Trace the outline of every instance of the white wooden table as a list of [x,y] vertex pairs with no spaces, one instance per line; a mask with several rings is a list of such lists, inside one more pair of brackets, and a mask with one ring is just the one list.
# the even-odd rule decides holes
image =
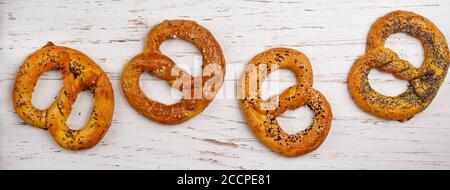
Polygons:
[[[450,169],[450,80],[448,76],[433,102],[426,110],[407,122],[403,123],[376,118],[360,110],[353,102],[347,90],[346,79],[350,68],[356,59],[364,54],[367,33],[372,23],[379,17],[397,9],[413,11],[433,21],[450,40],[450,1],[444,0],[429,1],[415,0],[393,1],[388,0],[278,1],[247,0],[237,1],[207,1],[201,0],[185,2],[169,0],[160,1],[114,0],[79,1],[73,0],[19,1],[0,0],[0,169]],[[142,51],[146,35],[152,27],[166,19],[193,19],[211,31],[223,48],[227,64],[226,81],[219,95],[203,113],[188,122],[173,126],[164,126],[146,119],[129,106],[121,91],[119,77],[123,67],[131,58]],[[11,90],[17,70],[27,55],[44,45],[48,41],[79,50],[90,56],[108,75],[113,85],[116,102],[112,125],[102,142],[92,149],[77,152],[64,150],[55,143],[47,131],[28,126],[14,114],[11,102]],[[321,147],[312,153],[296,158],[286,158],[272,152],[257,140],[247,126],[235,97],[236,80],[240,77],[244,65],[255,55],[269,48],[283,46],[296,49],[309,56],[314,72],[314,87],[324,93],[332,107],[334,118],[331,131]],[[172,40],[163,44],[162,51],[185,68],[198,66],[199,54],[194,46],[180,40]],[[404,34],[395,34],[388,39],[387,46],[397,51],[401,57],[419,66],[423,57],[423,49],[418,41]],[[41,76],[33,97],[34,104],[45,109],[53,100],[62,84],[59,72],[53,71]],[[141,84],[149,96],[166,103],[177,102],[166,83],[145,73],[141,78]],[[406,88],[407,82],[397,80],[390,74],[372,71],[370,76],[371,84],[383,93],[394,95]],[[81,128],[90,113],[93,102],[91,94],[85,91],[78,98],[68,122],[74,128]],[[306,127],[311,120],[312,113],[306,107],[286,113],[279,120],[287,131],[294,132]],[[289,71],[281,71],[270,76],[264,97],[273,95],[296,82]]]

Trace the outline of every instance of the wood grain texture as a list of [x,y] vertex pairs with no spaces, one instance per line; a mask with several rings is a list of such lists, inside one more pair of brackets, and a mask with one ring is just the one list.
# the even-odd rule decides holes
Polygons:
[[[435,99],[427,109],[406,123],[378,119],[361,111],[353,102],[347,90],[346,79],[351,66],[357,58],[364,54],[366,39],[370,26],[378,18],[393,10],[409,10],[428,18],[450,39],[449,11],[450,1],[445,0],[427,1],[423,0],[375,1],[371,0],[297,1],[262,1],[256,0],[224,1],[140,1],[110,0],[80,1],[71,0],[17,1],[0,0],[0,113],[0,169],[450,169],[450,79],[446,79]],[[123,67],[131,58],[143,50],[145,36],[153,26],[164,19],[193,19],[210,30],[222,46],[227,64],[226,82],[218,96],[202,114],[183,124],[172,126],[164,126],[148,120],[141,116],[128,105],[121,91],[119,77]],[[17,70],[27,55],[44,45],[47,41],[77,49],[87,54],[103,68],[110,78],[115,92],[116,105],[112,126],[101,143],[89,150],[75,152],[62,149],[53,140],[47,131],[28,126],[17,117],[11,105],[11,90]],[[286,158],[272,152],[257,140],[246,124],[234,94],[237,81],[245,64],[258,53],[277,45],[297,49],[309,57],[313,67],[315,87],[324,94],[332,106],[334,118],[330,134],[320,148],[313,152],[297,158]],[[62,84],[59,80],[60,76],[57,72],[51,72],[41,77],[32,101],[41,108],[48,106]],[[419,43],[406,35],[397,34],[389,38],[387,45],[398,52],[401,57],[419,65],[423,51]],[[179,64],[193,65],[199,53],[189,44],[175,40],[164,43],[162,50]],[[167,84],[145,74],[141,79],[141,84],[149,96],[169,102],[174,102]],[[92,107],[92,96],[87,92],[80,95],[68,122],[75,128],[82,126]],[[406,83],[395,80],[391,75],[373,71],[370,78],[376,90],[385,88],[384,93],[399,93]],[[301,109],[283,114],[283,123],[290,126],[303,124],[311,121],[311,114]],[[277,78],[283,88],[295,82],[293,77],[285,77],[283,73]]]

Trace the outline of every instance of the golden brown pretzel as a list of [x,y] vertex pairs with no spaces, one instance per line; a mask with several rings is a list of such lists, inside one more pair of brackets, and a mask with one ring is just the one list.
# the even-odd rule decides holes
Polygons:
[[[153,28],[148,35],[144,52],[136,56],[126,65],[122,74],[121,81],[123,92],[127,100],[132,107],[149,119],[165,124],[172,124],[181,123],[195,116],[203,111],[210,103],[223,83],[225,72],[225,62],[221,47],[210,32],[195,22],[184,20],[166,20]],[[193,77],[180,68],[169,58],[161,54],[159,48],[162,42],[174,38],[179,38],[192,43],[199,49],[203,57],[202,76],[198,77]],[[139,77],[145,70],[162,80],[166,80],[170,85],[182,91],[182,99],[177,103],[172,105],[168,105],[149,99],[142,91],[139,85]],[[177,86],[181,84],[187,84],[189,85]]]
[[[90,148],[96,145],[103,137],[107,131],[111,123],[114,106],[114,96],[112,88],[108,78],[101,68],[86,55],[76,50],[60,46],[56,46],[50,42],[47,45],[29,55],[20,68],[13,87],[12,96],[13,106],[18,116],[28,124],[35,127],[47,129],[59,145],[67,149],[76,150]],[[63,86],[59,94],[49,108],[45,110],[41,110],[32,105],[32,95],[38,79],[40,75],[47,71],[59,69],[63,77]],[[84,128],[80,130],[73,130],[68,127],[66,123],[78,94],[88,88],[94,95],[94,106],[90,117]]]
[[[260,140],[272,150],[286,156],[298,156],[310,152],[319,147],[326,137],[330,129],[332,120],[332,112],[329,104],[325,97],[318,91],[312,88],[312,68],[307,57],[295,50],[286,48],[274,48],[261,53],[254,57],[246,67],[239,84],[240,95],[241,95],[240,105],[242,109],[250,127]],[[265,76],[278,68],[289,69],[295,73],[298,84],[290,87],[284,91],[281,95],[272,97],[268,100],[264,102],[261,98],[260,93],[260,87]],[[276,117],[282,114],[288,109],[296,109],[306,104],[314,113],[314,120],[310,127],[302,131],[295,134],[288,134],[278,124]]]
[[[396,11],[380,18],[373,24],[368,36],[367,49],[366,54],[355,62],[350,72],[348,80],[350,94],[358,106],[366,112],[385,119],[401,121],[407,121],[416,114],[424,110],[431,102],[437,93],[446,75],[449,65],[449,49],[445,37],[435,25],[427,19],[412,12]],[[408,62],[399,58],[397,54],[383,45],[385,41],[392,33],[404,32],[420,40],[425,50],[425,60],[420,68],[416,68]],[[376,68],[381,71],[392,73],[396,77],[402,80],[407,80],[410,84],[405,92],[395,97],[382,95],[371,88],[368,81],[368,75],[371,68]]]

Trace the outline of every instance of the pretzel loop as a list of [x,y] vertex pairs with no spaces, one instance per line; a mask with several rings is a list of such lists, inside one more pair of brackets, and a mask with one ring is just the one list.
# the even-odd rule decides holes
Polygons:
[[[373,24],[368,36],[367,49],[366,54],[357,60],[353,66],[350,72],[348,81],[350,94],[357,105],[367,112],[379,117],[392,120],[404,121],[408,120],[418,113],[426,109],[437,93],[444,79],[447,72],[450,60],[448,46],[445,38],[439,30],[432,22],[421,16],[411,12],[399,11],[395,11],[379,19]],[[421,67],[417,68],[405,60],[400,59],[396,53],[389,49],[384,47],[385,40],[393,33],[404,32],[420,40],[425,50],[425,59]],[[408,89],[403,93],[395,97],[382,95],[371,88],[367,78],[371,68],[375,68],[381,71],[393,74],[397,79],[409,81]]]

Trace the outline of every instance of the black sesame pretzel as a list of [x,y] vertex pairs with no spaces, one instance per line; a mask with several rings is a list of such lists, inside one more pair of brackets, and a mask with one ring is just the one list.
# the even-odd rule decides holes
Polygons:
[[[240,105],[248,122],[249,126],[261,141],[272,150],[286,156],[298,156],[312,151],[320,146],[325,139],[331,127],[332,117],[331,107],[325,97],[318,91],[312,87],[312,68],[307,57],[300,52],[292,49],[284,48],[274,48],[261,53],[254,57],[247,66],[239,84],[240,95],[241,95]],[[260,96],[260,87],[265,76],[269,75],[273,71],[280,68],[289,69],[295,73],[297,80],[297,84],[288,88],[280,95],[273,96],[266,101],[263,101]],[[306,129],[295,134],[288,134],[280,127],[276,119],[288,109],[295,109],[307,105],[314,113],[314,119],[312,124]]]
[[[348,80],[350,94],[357,105],[366,112],[385,119],[401,121],[407,121],[415,115],[427,108],[437,93],[441,85],[445,78],[449,65],[449,49],[445,37],[437,27],[429,20],[412,12],[396,11],[380,18],[373,24],[368,36],[367,49],[366,54],[355,62],[350,72]],[[425,60],[420,68],[415,67],[407,61],[400,59],[396,53],[384,46],[385,40],[393,33],[404,32],[420,40],[425,50]],[[381,71],[392,73],[396,78],[409,81],[408,89],[403,93],[395,97],[382,95],[371,88],[368,81],[368,74],[372,68],[376,68]]]
[[[91,148],[100,142],[111,124],[114,108],[114,94],[109,79],[102,69],[93,61],[87,56],[81,52],[67,47],[57,46],[50,42],[47,45],[29,55],[20,68],[13,87],[12,96],[13,105],[17,115],[29,125],[40,128],[48,129],[55,141],[61,146],[66,149],[75,150]],[[35,107],[32,103],[32,94],[37,83],[39,76],[45,72],[52,70],[60,70],[63,77],[63,86],[58,95],[49,108],[42,110]],[[89,119],[84,128],[79,130],[70,129],[66,122],[72,110],[72,106],[76,100],[78,94],[85,90],[90,90],[94,97],[94,106]]]

